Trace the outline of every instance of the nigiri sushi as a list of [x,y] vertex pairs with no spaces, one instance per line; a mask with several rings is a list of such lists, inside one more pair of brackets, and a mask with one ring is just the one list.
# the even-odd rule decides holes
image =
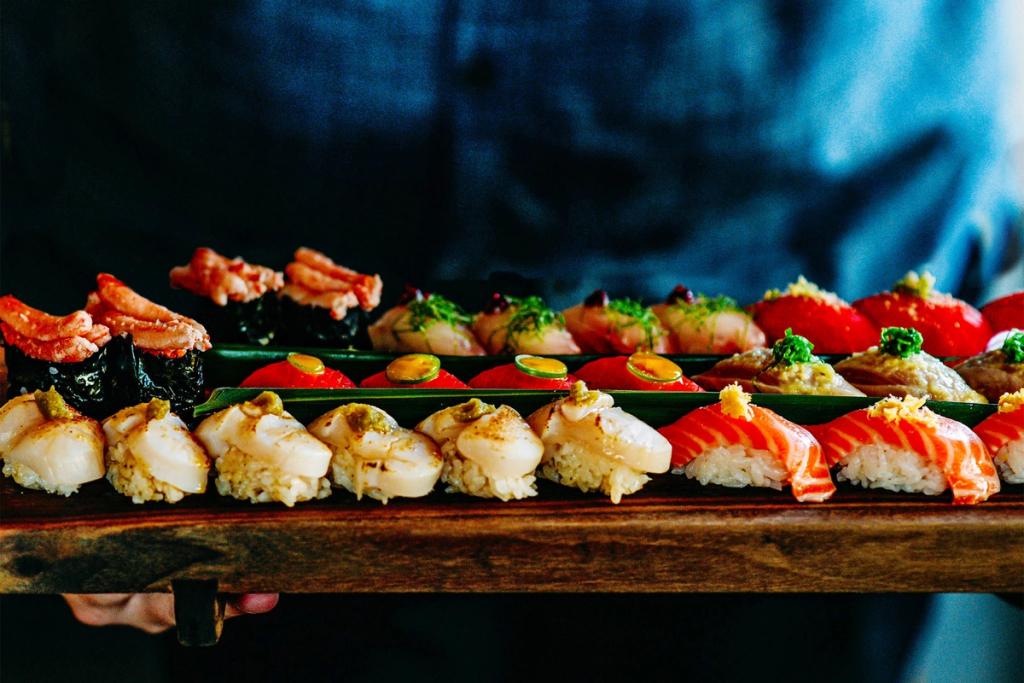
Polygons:
[[3,462],[2,473],[24,487],[69,496],[77,491],[82,484],[102,478],[105,473],[103,456],[104,438],[98,422],[81,414],[65,403],[61,395],[52,387],[45,392],[40,390],[13,398],[0,408],[0,458]]
[[415,353],[401,356],[391,361],[384,370],[369,376],[360,383],[360,388],[446,389],[468,389],[468,385],[443,368],[440,359],[433,354]]
[[331,476],[334,484],[354,493],[360,498],[365,495],[386,504],[391,497],[421,497],[430,493],[441,474],[443,459],[437,445],[424,434],[400,427],[396,421],[383,410],[369,405],[353,403],[338,407],[314,420],[309,426],[309,432],[328,445],[332,451]]
[[379,305],[383,284],[380,276],[360,273],[338,264],[321,252],[301,246],[294,253],[294,260],[285,267],[287,282],[279,293],[281,317],[281,336],[285,341],[298,345],[345,347],[365,344],[365,330],[366,314]]
[[418,289],[408,288],[396,306],[385,312],[381,318],[369,327],[369,335],[374,349],[379,351],[467,356],[486,355],[469,327],[473,319],[457,304],[436,293],[425,293]]
[[274,340],[279,323],[278,299],[277,294],[284,286],[284,274],[263,266],[247,263],[239,257],[229,259],[207,247],[198,247],[187,265],[173,267],[169,274],[170,284],[202,297],[207,303],[209,315],[203,318],[210,325],[217,325],[213,332],[219,341],[235,341],[264,345]]
[[952,488],[954,504],[972,504],[981,502],[1000,490],[1000,482],[991,456],[982,440],[969,428],[959,422],[936,414],[925,406],[925,399],[913,396],[887,397],[868,408],[854,411],[825,424],[811,427],[822,445],[829,465],[837,468],[837,479],[865,487],[937,495]]
[[88,295],[85,310],[98,322],[107,327],[115,338],[109,343],[111,401],[117,408],[144,402],[154,397],[169,400],[174,411],[188,411],[201,400],[203,389],[203,366],[202,353],[212,347],[205,328],[195,320],[174,312],[143,297],[112,275],[100,272],[97,276],[97,289]]
[[981,422],[973,429],[985,444],[992,456],[1002,478],[1006,483],[1019,484],[1024,483],[1024,388],[1011,393],[1005,394],[999,398],[998,411]]
[[750,381],[757,392],[767,393],[842,396],[864,396],[865,394],[851,384],[830,365],[813,354],[814,345],[806,338],[787,329],[784,337],[775,342],[772,349],[773,361]]
[[693,376],[692,380],[705,389],[711,391],[720,391],[731,384],[736,383],[746,392],[757,392],[752,380],[767,368],[775,361],[772,349],[764,348],[759,348],[735,354],[718,362],[710,369]]
[[667,358],[650,352],[640,351],[628,356],[616,356],[597,359],[584,365],[576,372],[576,376],[590,387],[597,389],[641,390],[648,391],[701,391],[700,387],[684,375],[681,368],[674,362]]
[[583,303],[564,311],[565,325],[584,353],[632,353],[638,350],[646,350],[658,353],[669,352],[669,337],[658,318],[650,308],[635,300],[627,298],[610,299],[605,291],[597,290],[587,297]]
[[614,398],[608,394],[588,389],[584,382],[576,382],[569,395],[537,410],[526,420],[544,443],[544,452],[539,471],[540,477],[587,492],[597,490],[609,496],[612,503],[618,504],[623,496],[639,491],[650,479],[646,474],[666,472],[669,467],[672,449],[668,441],[654,429],[634,416],[614,406]]
[[1014,392],[1024,387],[1024,332],[1011,331],[1005,335],[1000,347],[971,357],[955,366],[955,370],[969,385],[992,401],[998,400],[1001,395]]
[[544,445],[517,411],[506,405],[495,407],[474,398],[467,402],[443,409],[429,416],[414,428],[434,440],[439,446],[444,459],[441,480],[447,485],[447,492],[460,492],[479,497],[499,499],[505,501],[525,498],[536,495],[535,472],[544,451]]
[[280,397],[273,392],[265,391],[252,400],[230,406],[204,419],[195,431],[195,435],[215,460],[217,489],[220,494],[255,503],[279,501],[290,507],[297,502],[326,497],[332,492],[327,475],[332,457],[331,450],[308,432],[303,425],[284,410]]
[[149,402],[123,409],[103,421],[102,426],[107,441],[106,460],[108,480],[118,492],[130,497],[134,503],[164,500],[169,503],[179,502],[187,494],[203,493],[206,489],[210,463],[207,454],[191,434],[182,420],[170,411],[170,404],[166,400],[153,399]]
[[880,343],[862,352],[858,352],[836,364],[834,369],[858,389],[870,396],[900,396],[911,395],[934,400],[987,403],[986,398],[971,388],[958,373],[938,359],[922,350],[922,336],[913,328],[886,327],[882,330]]
[[731,354],[766,346],[766,338],[764,333],[753,320],[751,315],[741,309],[732,298],[724,296],[711,297],[695,293],[679,284],[669,295],[664,303],[652,306],[653,311],[670,334],[672,351],[676,353],[697,354]]
[[879,334],[879,328],[860,312],[835,294],[822,289],[801,275],[795,283],[790,283],[785,290],[768,290],[762,300],[751,307],[755,322],[761,327],[770,342],[783,337],[787,328],[793,329],[795,333],[809,339],[821,353],[828,354],[850,353],[863,350],[874,344]]
[[62,317],[50,315],[25,304],[12,295],[0,296],[0,329],[5,347],[4,356],[11,393],[15,394],[47,389],[52,386],[72,405],[86,414],[97,416],[106,414],[110,396],[107,378],[109,363],[107,345],[111,338],[109,327],[95,321],[86,310],[79,310]]
[[672,472],[696,479],[703,485],[711,483],[734,488],[752,486],[779,489],[789,485],[794,496],[798,502],[822,502],[831,497],[835,490],[820,444],[808,430],[787,420],[770,410],[750,403],[750,396],[737,384],[732,384],[720,391],[720,402],[691,411],[673,423],[658,430],[672,445]]
[[1024,329],[1024,291],[1019,291],[991,301],[983,306],[980,310],[983,316],[989,324],[991,329],[996,332],[1012,329]]
[[580,349],[567,329],[563,315],[549,308],[539,296],[516,297],[495,293],[486,309],[474,317],[472,329],[484,347],[491,354],[505,353],[551,355],[580,353]]
[[512,363],[500,365],[483,371],[469,380],[469,385],[474,388],[483,389],[525,389],[548,390],[568,390],[577,379],[568,373],[567,365],[557,359],[525,354],[518,354]]
[[243,387],[278,388],[302,388],[347,389],[357,386],[342,372],[326,366],[321,359],[311,355],[292,352],[287,355],[285,360],[272,363],[255,370],[239,384]]
[[880,327],[913,327],[923,335],[923,350],[938,357],[955,356],[965,357],[982,352],[992,333],[991,327],[979,311],[966,303],[949,295],[934,290],[935,277],[927,271],[920,274],[910,271],[894,285],[892,291],[873,295],[854,302],[853,306]]

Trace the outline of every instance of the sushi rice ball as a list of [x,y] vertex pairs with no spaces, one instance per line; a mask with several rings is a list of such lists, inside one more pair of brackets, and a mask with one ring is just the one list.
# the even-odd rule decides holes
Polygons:
[[328,445],[333,453],[331,464],[331,478],[335,484],[355,494],[360,499],[365,495],[386,504],[393,497],[423,497],[431,492],[442,471],[443,460],[437,445],[428,437],[420,433],[400,427],[394,419],[383,410],[366,404],[353,403],[338,407],[313,421],[309,426],[309,432]]
[[52,387],[47,391],[37,391],[12,398],[0,410],[0,457],[3,461],[2,473],[24,487],[69,496],[77,491],[82,484],[102,478],[104,474],[103,450],[104,446],[103,432],[96,421],[82,415],[65,403],[61,395]]
[[447,484],[447,492],[459,492],[478,497],[495,498],[505,501],[536,496],[535,472],[544,451],[543,443],[517,411],[508,406],[494,407],[475,398],[467,402],[443,409],[429,416],[416,426],[416,430],[433,439],[439,446],[444,459],[441,480]]
[[108,480],[118,492],[131,497],[134,503],[165,500],[169,503],[179,502],[185,495],[205,492],[210,464],[207,454],[178,416],[170,412],[170,402],[160,399],[153,399],[149,402],[126,408],[103,421],[102,425],[107,441],[106,459]]
[[662,473],[668,471],[671,457],[671,444],[658,432],[634,416],[614,406],[614,399],[608,394],[598,391],[588,390],[584,382],[577,380],[568,396],[543,407],[529,416],[528,422],[544,443],[544,452],[539,471],[540,477],[587,492],[597,490],[609,496],[614,504],[619,503],[623,495],[634,493],[650,480],[646,473]]
[[1012,393],[1007,393],[1000,397],[998,404],[998,412],[988,417],[975,427],[975,431],[988,448],[1003,480],[1012,484],[1024,484],[1024,388]]
[[330,449],[309,433],[301,423],[284,410],[280,397],[273,392],[265,391],[252,400],[231,406],[208,417],[196,429],[196,436],[215,460],[217,489],[220,494],[255,503],[278,501],[290,507],[297,502],[330,496],[330,483],[326,476],[332,457]]

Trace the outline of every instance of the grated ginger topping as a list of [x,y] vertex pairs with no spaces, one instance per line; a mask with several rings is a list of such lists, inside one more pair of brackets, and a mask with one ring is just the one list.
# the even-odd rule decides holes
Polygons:
[[893,290],[914,295],[924,299],[928,299],[933,291],[936,280],[935,276],[926,269],[919,274],[915,271],[908,271],[905,276],[894,285]]
[[727,416],[748,421],[752,421],[753,417],[753,411],[750,406],[750,402],[751,398],[750,394],[745,392],[739,384],[734,382],[723,389],[719,393],[722,409],[722,413]]
[[879,417],[889,422],[898,423],[902,420],[931,426],[935,426],[937,422],[937,415],[925,406],[926,399],[922,397],[907,396],[900,399],[891,395],[880,400],[866,410],[869,417]]
[[801,274],[795,282],[789,284],[785,290],[772,289],[765,291],[764,300],[770,300],[786,296],[797,296],[823,300],[833,303],[839,300],[838,296],[834,293],[821,288],[816,284],[808,280]]
[[1005,413],[1012,412],[1024,408],[1024,387],[1012,393],[1008,392],[1001,395],[998,404],[998,412]]

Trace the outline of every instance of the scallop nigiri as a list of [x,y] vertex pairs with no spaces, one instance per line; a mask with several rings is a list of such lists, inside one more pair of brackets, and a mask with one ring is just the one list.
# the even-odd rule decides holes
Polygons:
[[123,409],[103,421],[102,425],[107,441],[107,479],[117,491],[131,498],[136,503],[165,500],[169,503],[179,502],[185,495],[205,492],[210,464],[208,456],[180,418],[171,412],[169,402],[161,399],[153,399],[149,402]]
[[972,504],[981,502],[1000,490],[1000,482],[992,458],[983,442],[971,429],[957,421],[938,415],[926,407],[923,397],[884,398],[869,408],[854,411],[823,425],[811,428],[821,443],[830,466],[837,467],[837,479],[865,487],[937,495],[952,488],[954,504]]
[[47,391],[37,391],[15,397],[0,408],[0,457],[3,461],[2,473],[24,487],[69,496],[77,491],[82,484],[102,478],[105,472],[103,456],[104,438],[98,422],[82,415],[65,403],[61,395],[52,387]]
[[720,402],[694,410],[659,430],[672,444],[672,472],[696,479],[703,485],[711,483],[734,488],[753,486],[779,490],[788,485],[798,502],[822,502],[831,497],[836,490],[819,443],[807,429],[789,421],[770,410],[750,403],[750,397],[737,383],[728,386],[720,392]]
[[613,397],[600,391],[588,390],[584,382],[579,381],[574,384],[569,396],[550,403],[530,415],[527,421],[544,443],[544,455],[538,472],[546,479],[587,492],[598,489],[617,504],[623,496],[636,492],[649,480],[648,473],[662,473],[668,471],[672,449],[670,443],[654,429],[636,417],[615,406]]
[[664,354],[669,351],[669,336],[652,310],[638,301],[631,299],[610,299],[604,290],[597,290],[587,297],[583,303],[564,311],[566,326],[584,353],[621,353],[629,354],[642,349]]
[[1024,483],[1024,388],[1015,392],[1005,394],[999,398],[998,412],[990,416],[977,425],[974,430],[989,450],[1003,480],[1008,483],[1019,484]]
[[652,306],[653,311],[671,335],[671,344],[673,352],[693,354],[730,354],[763,347],[767,344],[765,334],[753,320],[752,316],[740,308],[733,299],[725,296],[711,297],[695,293],[680,285],[671,291],[664,303]]
[[447,491],[503,500],[520,499],[536,495],[535,472],[544,451],[544,445],[517,411],[506,405],[495,407],[474,398],[467,402],[443,409],[429,416],[416,426],[416,430],[433,439],[439,446],[444,459],[441,480],[447,484]]
[[553,310],[538,296],[516,297],[495,293],[487,307],[475,316],[472,328],[477,337],[488,352],[492,354],[504,353],[553,355],[560,354],[579,354],[580,349],[567,329],[563,314]]
[[314,420],[309,426],[309,432],[328,445],[332,451],[331,476],[333,483],[355,494],[360,499],[364,495],[387,503],[391,497],[423,497],[431,492],[442,471],[443,460],[437,445],[426,435],[399,426],[396,420],[383,410],[366,404],[352,403],[334,409]]
[[473,319],[457,304],[436,293],[425,293],[418,289],[409,288],[400,300],[398,305],[384,313],[368,330],[374,350],[392,352],[468,356],[486,355],[469,327]]
[[291,507],[297,502],[330,496],[330,483],[326,476],[332,457],[331,450],[307,431],[303,425],[284,410],[280,397],[273,392],[265,391],[252,400],[230,406],[204,419],[194,433],[215,460],[217,489],[220,494],[255,503],[277,501]]

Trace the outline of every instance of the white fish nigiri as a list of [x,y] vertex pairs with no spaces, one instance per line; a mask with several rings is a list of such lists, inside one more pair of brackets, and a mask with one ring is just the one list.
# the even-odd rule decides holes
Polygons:
[[549,308],[540,297],[530,296],[521,298],[495,293],[487,307],[475,316],[472,330],[489,353],[494,354],[506,353],[548,355],[567,354],[580,354],[580,349],[567,329],[563,315]]
[[0,409],[0,456],[3,460],[2,472],[24,487],[68,496],[77,491],[82,484],[104,477],[104,437],[99,425],[94,419],[83,416],[66,404],[58,392],[52,387],[47,392],[38,391],[13,398]]
[[217,477],[215,481],[219,494],[255,502],[279,501],[290,507],[297,502],[330,496],[330,484],[326,476],[332,456],[330,449],[309,433],[301,423],[284,410],[279,396],[272,392],[263,392],[255,399],[231,406],[206,418],[195,431],[196,436],[215,460]]
[[543,453],[543,444],[519,413],[508,406],[494,407],[475,398],[467,402],[441,410],[429,416],[416,426],[416,430],[430,437],[439,445],[444,461],[441,479],[448,485],[447,492],[460,492],[480,497],[495,497],[504,501],[524,498],[536,495],[534,473]]
[[410,289],[402,298],[399,304],[385,312],[382,317],[367,329],[374,349],[380,351],[407,353],[425,353],[466,356],[486,355],[469,327],[473,319],[455,303],[436,293],[424,293],[417,289]]
[[206,453],[178,416],[170,412],[170,402],[160,399],[153,399],[149,402],[122,409],[102,422],[102,426],[107,440],[107,478],[116,490],[128,496],[136,503],[165,500],[170,503],[179,502],[186,494],[203,493],[206,489],[210,462]]
[[766,335],[754,322],[751,315],[739,308],[734,300],[724,296],[711,297],[699,294],[695,295],[687,288],[680,285],[673,289],[664,303],[653,305],[652,309],[664,326],[670,332],[672,350],[677,353],[712,354],[730,354],[765,347]]
[[365,495],[386,503],[392,497],[421,497],[430,493],[441,474],[443,461],[437,445],[425,435],[399,426],[395,420],[383,410],[366,404],[353,403],[338,407],[314,420],[309,426],[309,432],[328,445],[332,449],[331,477],[334,483],[354,493],[360,498]]
[[668,440],[644,422],[614,405],[614,399],[607,393],[589,390],[582,381],[574,383],[570,395],[541,408],[529,416],[528,422],[544,443],[544,453],[539,472],[541,477],[585,491],[598,490],[610,496],[613,503],[619,503],[622,496],[638,491],[649,479],[646,473],[663,473],[669,470],[672,448]]

